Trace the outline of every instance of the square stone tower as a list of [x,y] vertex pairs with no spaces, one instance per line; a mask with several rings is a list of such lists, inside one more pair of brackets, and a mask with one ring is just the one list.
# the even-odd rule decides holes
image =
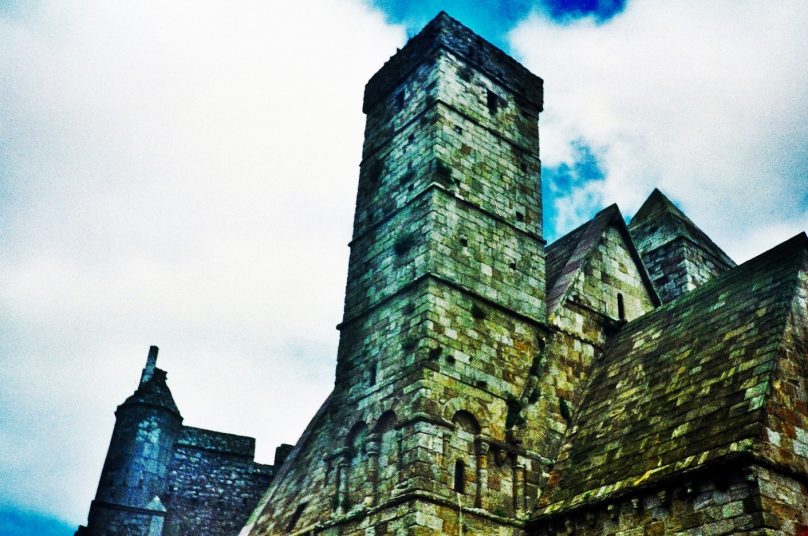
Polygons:
[[526,505],[535,501],[543,455],[514,437],[513,430],[520,418],[518,410],[546,336],[544,243],[542,229],[538,119],[542,106],[542,81],[497,48],[442,12],[375,74],[366,86],[364,108],[367,118],[345,302],[334,391],[306,430],[267,494],[264,505],[247,530],[254,534],[287,534],[318,527],[330,534],[352,534],[357,530],[374,530],[364,534],[486,533],[519,534]]

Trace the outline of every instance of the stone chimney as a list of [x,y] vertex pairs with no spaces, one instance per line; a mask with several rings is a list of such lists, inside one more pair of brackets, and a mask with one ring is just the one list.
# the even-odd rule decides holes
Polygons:
[[155,370],[157,357],[159,350],[158,346],[150,346],[150,348],[145,367],[143,369],[140,384],[142,386],[152,378]]

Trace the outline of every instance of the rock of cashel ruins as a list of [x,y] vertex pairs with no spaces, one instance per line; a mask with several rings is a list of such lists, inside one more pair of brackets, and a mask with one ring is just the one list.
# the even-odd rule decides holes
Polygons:
[[277,465],[282,462],[289,446],[283,445],[276,450],[275,466],[259,464],[253,461],[256,440],[252,438],[185,426],[166,382],[166,372],[155,367],[159,348],[152,345],[137,390],[117,408],[115,425],[95,498],[90,507],[87,525],[79,528],[75,536],[98,535],[236,534],[271,481]]
[[543,238],[538,121],[543,108],[543,80],[442,12],[369,79],[363,99],[366,124],[334,388],[293,448],[281,446],[273,467],[253,462],[253,439],[185,427],[152,350],[137,391],[121,405],[89,522],[78,535],[295,535],[500,535],[808,535],[808,239],[804,232],[739,266],[660,191],[655,189],[627,225],[616,204],[603,209],[590,220],[549,245]]

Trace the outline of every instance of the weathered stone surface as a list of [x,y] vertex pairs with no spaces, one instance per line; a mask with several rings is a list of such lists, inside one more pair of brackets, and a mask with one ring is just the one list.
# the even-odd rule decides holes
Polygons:
[[151,356],[138,392],[121,406],[101,486],[90,515],[92,534],[232,534],[276,469],[277,473],[244,527],[242,535],[565,535],[682,536],[739,534],[804,536],[808,529],[808,238],[803,234],[738,267],[683,213],[656,189],[627,227],[615,204],[546,248],[542,235],[538,117],[542,107],[542,81],[446,14],[441,14],[372,77],[365,90],[366,126],[334,389],[293,448],[278,448],[275,468],[253,463],[253,439],[186,427]]
[[[607,346],[597,365],[574,429],[567,439],[551,480],[550,493],[543,498],[545,514],[606,498],[722,459],[740,456],[767,458],[783,467],[789,461],[794,469],[804,471],[806,458],[794,455],[799,448],[796,428],[789,428],[794,439],[789,450],[779,431],[785,429],[775,407],[804,408],[804,398],[796,397],[806,378],[789,377],[793,390],[777,384],[779,371],[786,367],[791,348],[784,342],[783,333],[791,333],[804,344],[804,295],[799,282],[805,280],[806,240],[803,234],[729,272],[723,276],[626,325]],[[792,422],[803,422],[804,416],[793,410],[784,412]],[[765,421],[772,423],[767,437],[761,434]],[[772,442],[779,443],[780,449],[772,450]]]
[[629,229],[646,266],[663,301],[667,302],[701,285],[735,266],[734,262],[700,229],[691,220],[656,188],[632,219]]
[[[546,459],[539,452],[540,445],[514,441],[514,429],[525,424],[519,408],[546,333],[544,243],[542,239],[537,125],[541,91],[540,80],[443,14],[400,52],[368,85],[365,108],[368,118],[334,391],[289,457],[248,529],[255,534],[281,534],[318,529],[346,535],[365,529],[398,534],[427,534],[458,531],[462,525],[484,532],[494,519],[509,534],[520,534],[528,505],[534,502]],[[518,73],[518,83],[501,78],[502,73]]]
[[655,190],[628,228],[615,205],[546,248],[542,239],[537,120],[541,105],[540,82],[454,21],[442,14],[369,81],[365,94],[366,133],[334,390],[308,427],[242,533],[257,535],[288,534],[594,534],[649,535],[795,534],[804,523],[808,411],[806,391],[805,237],[795,239],[739,268],[665,196]]
[[137,390],[116,410],[116,422],[95,500],[91,504],[87,527],[79,527],[77,535],[100,536],[171,536],[185,534],[224,536],[237,534],[274,475],[274,467],[253,462],[255,440],[251,438],[185,426],[167,384],[165,371],[156,368],[157,347],[152,347]]

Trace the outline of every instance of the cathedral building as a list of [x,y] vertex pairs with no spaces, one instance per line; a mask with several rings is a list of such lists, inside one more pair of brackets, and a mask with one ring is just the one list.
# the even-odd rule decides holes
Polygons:
[[[550,245],[543,239],[538,120],[543,107],[543,80],[442,12],[377,72],[366,85],[363,111],[367,117],[334,388],[275,474],[241,531],[242,536],[301,535],[721,535],[725,534],[808,535],[808,237],[803,233],[738,266],[659,190],[654,191],[628,224],[615,204]],[[171,512],[170,500],[156,487],[115,476],[110,481],[125,481],[134,509],[158,502]],[[213,524],[195,529],[137,534],[234,534]],[[161,425],[182,432],[172,401]]]

